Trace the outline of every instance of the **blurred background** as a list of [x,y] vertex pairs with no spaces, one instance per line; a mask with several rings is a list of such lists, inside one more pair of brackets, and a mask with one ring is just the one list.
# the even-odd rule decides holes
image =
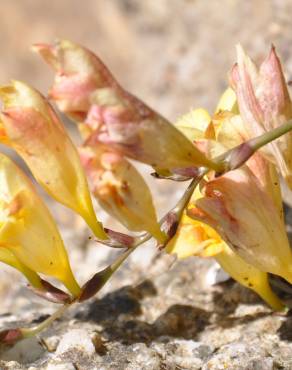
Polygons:
[[[235,46],[239,41],[251,56],[258,62],[268,54],[271,43],[275,44],[284,64],[287,79],[292,79],[292,1],[286,0],[151,0],[144,1],[134,0],[61,0],[40,1],[28,0],[17,1],[0,0],[1,9],[0,36],[1,53],[0,62],[0,84],[5,84],[11,79],[20,79],[29,83],[46,94],[53,76],[51,71],[38,56],[29,51],[31,44],[38,42],[50,43],[59,38],[66,38],[86,46],[97,53],[118,79],[126,88],[146,102],[173,122],[182,114],[196,107],[204,107],[212,112],[215,108],[218,98],[228,84],[228,73],[235,60]],[[81,281],[93,274],[99,265],[108,261],[99,248],[89,248],[86,255],[82,254],[88,242],[88,231],[81,222],[77,220],[61,206],[50,201],[49,205],[53,211],[61,226],[61,231],[69,250],[73,266]],[[174,204],[178,186],[165,182],[160,182],[153,190],[157,207],[160,214]],[[6,300],[0,309],[17,311],[27,297],[23,297],[16,288],[11,300]],[[1,267],[2,293],[11,292],[11,279],[17,283],[19,275],[15,273],[9,280]],[[145,260],[138,254],[137,261]],[[19,301],[19,306],[15,304],[15,298]],[[73,248],[79,245],[84,248]],[[152,181],[148,175],[147,181]],[[81,268],[85,264],[87,269]],[[185,184],[179,186],[184,188]]]
[[63,0],[40,1],[28,0],[17,1],[0,0],[1,10],[0,39],[1,45],[0,72],[0,84],[4,83],[11,78],[23,79],[45,92],[49,86],[52,76],[45,64],[29,51],[30,45],[36,42],[52,42],[57,38],[67,38],[84,45],[96,52],[105,62],[123,85],[172,120],[192,107],[204,107],[213,110],[220,94],[227,84],[227,74],[235,60],[235,46],[239,41],[255,60],[260,60],[268,53],[271,43],[275,44],[282,58],[288,78],[292,76],[292,61],[291,54],[292,26],[291,22],[292,4],[291,0],[149,0],[145,1],[133,0]]

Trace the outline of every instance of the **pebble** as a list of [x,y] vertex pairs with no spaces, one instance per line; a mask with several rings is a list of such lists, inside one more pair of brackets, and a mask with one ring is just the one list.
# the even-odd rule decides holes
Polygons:
[[67,332],[61,339],[57,348],[56,352],[57,356],[73,348],[77,348],[88,355],[93,355],[96,351],[94,343],[93,343],[89,332],[85,330],[81,329],[72,329]]
[[64,363],[56,364],[49,364],[46,368],[46,370],[76,370],[76,368],[72,363],[66,362],[62,362]]

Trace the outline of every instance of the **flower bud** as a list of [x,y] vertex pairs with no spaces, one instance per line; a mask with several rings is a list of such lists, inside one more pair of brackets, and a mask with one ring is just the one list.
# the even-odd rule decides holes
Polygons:
[[190,168],[199,166],[216,167],[216,165],[210,161],[178,130],[169,122],[138,99],[123,89],[115,79],[99,58],[86,49],[68,41],[61,41],[54,46],[38,45],[35,48],[56,71],[56,77],[50,95],[60,109],[78,122],[85,122],[93,131],[92,135],[87,139],[86,145],[93,147],[101,142],[109,146],[123,155],[150,165],[155,168],[167,169],[174,173],[182,168]]
[[[80,289],[72,273],[66,251],[62,240],[54,221],[45,205],[36,193],[34,188],[31,182],[28,178],[16,164],[3,154],[0,154],[0,219],[1,225],[0,234],[2,257],[6,262],[25,273],[30,280],[37,278],[29,270],[41,273],[55,278],[61,281],[73,295],[78,295]],[[3,258],[5,248],[12,253],[10,255],[6,254]]]
[[[270,53],[259,68],[253,63],[240,46],[237,49],[238,58],[238,62],[233,68],[231,74],[231,84],[236,93],[240,112],[250,138],[260,135],[270,130],[279,126],[292,118],[292,106],[280,61],[277,55],[274,47],[272,47]],[[289,187],[292,188],[292,134],[291,132],[282,136],[278,139],[267,145],[262,151],[266,156],[270,160],[277,165],[278,169],[285,179]]]
[[26,162],[36,179],[48,193],[58,201],[76,212],[82,216],[98,238],[107,238],[101,225],[97,220],[94,212],[85,175],[81,165],[78,153],[75,147],[58,118],[51,107],[47,102],[36,90],[21,82],[17,81],[13,81],[11,85],[0,88],[0,94],[4,103],[4,107],[2,113],[2,122],[6,137],[5,143],[13,147]]

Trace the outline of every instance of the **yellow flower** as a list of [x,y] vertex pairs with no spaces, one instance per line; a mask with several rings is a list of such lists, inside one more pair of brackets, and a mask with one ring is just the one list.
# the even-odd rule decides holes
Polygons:
[[5,143],[13,147],[26,162],[36,179],[52,197],[81,215],[99,238],[106,238],[106,235],[101,225],[97,220],[94,212],[85,175],[82,168],[77,150],[65,130],[60,121],[49,104],[36,90],[21,82],[17,81],[13,81],[9,86],[1,87],[0,94],[4,103],[4,107],[2,113],[2,125],[6,136]]
[[[247,199],[257,207],[257,201],[264,209],[266,201],[268,205],[263,213],[265,218],[261,221],[260,212],[255,215],[256,222],[252,219],[250,214],[243,220],[236,220],[234,214],[229,215],[229,209],[235,202],[235,207],[244,214],[244,208],[250,206],[249,201],[245,204],[244,196],[240,197],[240,191],[244,185],[237,173],[233,171],[226,176],[234,176],[234,183],[230,184],[230,188],[220,191],[214,190],[212,199],[214,203],[214,209],[207,213],[205,208],[200,206],[210,194],[209,188],[214,181],[225,182],[225,175],[217,179],[210,180],[210,176],[201,182],[200,188],[197,187],[182,217],[176,234],[168,244],[166,250],[170,253],[174,253],[180,258],[195,256],[208,257],[213,256],[225,271],[241,284],[255,291],[274,309],[279,310],[283,308],[283,304],[272,291],[269,285],[267,271],[270,269],[264,268],[251,258],[243,258],[239,256],[243,253],[230,249],[235,247],[231,242],[237,238],[236,232],[240,231],[242,235],[238,235],[238,239],[244,237],[245,233],[249,233],[243,241],[242,248],[248,249],[253,240],[251,234],[257,234],[259,241],[263,232],[258,233],[257,223],[264,229],[267,219],[266,213],[270,210],[270,222],[276,217],[277,223],[272,230],[278,231],[284,244],[282,248],[285,257],[285,252],[291,260],[282,218],[282,207],[279,181],[273,165],[263,158],[260,153],[256,153],[247,163],[248,168],[241,170],[256,189],[254,193],[258,196],[246,192]],[[213,118],[208,117],[208,113],[201,109],[193,111],[178,122],[178,127],[187,135],[192,135],[191,140],[201,142],[204,146],[205,152],[212,158],[240,144],[248,138],[240,117],[236,113],[236,96],[229,88],[220,100]],[[278,246],[271,250],[272,243],[270,240],[270,245],[260,244],[263,251],[258,258],[260,260],[265,252],[267,261],[269,255],[273,261]],[[265,230],[265,241],[270,239],[269,230]],[[230,193],[235,194],[231,201],[226,204]],[[230,229],[235,233],[234,239],[229,238]],[[188,217],[192,215],[195,219]],[[284,256],[281,260],[286,260]]]
[[54,277],[62,282],[73,295],[78,295],[80,289],[72,273],[65,248],[63,242],[56,226],[48,210],[42,201],[36,193],[32,184],[25,174],[7,157],[3,154],[0,154],[0,253],[0,257],[2,261],[11,265],[23,272],[34,285],[38,284],[36,276],[30,270]]

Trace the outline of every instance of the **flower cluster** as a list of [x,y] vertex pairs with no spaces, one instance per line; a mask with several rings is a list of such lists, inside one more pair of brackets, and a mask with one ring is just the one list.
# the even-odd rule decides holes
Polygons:
[[[7,156],[0,154],[0,213],[1,217],[0,240],[0,260],[23,273],[36,293],[45,298],[67,305],[86,299],[96,293],[131,252],[146,240],[154,236],[159,247],[182,258],[190,256],[214,257],[224,270],[241,284],[256,291],[273,309],[280,310],[285,306],[269,287],[268,273],[277,274],[292,284],[292,255],[285,229],[279,175],[292,187],[292,105],[279,60],[274,48],[259,68],[249,58],[239,45],[237,63],[230,72],[230,85],[221,98],[215,112],[211,117],[204,109],[197,109],[184,116],[174,125],[128,92],[119,84],[98,57],[85,48],[64,39],[53,45],[37,44],[32,47],[55,71],[54,81],[49,93],[49,99],[77,125],[83,142],[78,149],[74,145],[48,100],[32,87],[18,80],[0,88],[0,96],[3,102],[0,129],[0,142],[13,148],[25,161],[35,179],[49,195],[81,216],[99,241],[110,246],[126,248],[126,252],[115,264],[97,274],[81,288],[75,280],[62,239],[51,215],[26,174]],[[152,167],[156,177],[182,181],[192,180],[182,199],[159,223],[157,219],[150,188],[130,160],[138,161]],[[95,197],[101,207],[130,231],[146,233],[133,237],[105,229],[96,218],[90,195]],[[20,329],[0,333],[1,341],[11,342],[38,330]],[[41,278],[39,274],[57,279],[67,288],[68,294]]]

